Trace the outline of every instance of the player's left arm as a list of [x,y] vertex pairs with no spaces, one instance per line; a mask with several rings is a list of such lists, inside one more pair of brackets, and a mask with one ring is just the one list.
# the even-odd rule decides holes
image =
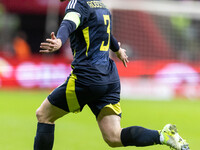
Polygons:
[[117,41],[113,35],[111,33],[111,40],[110,38],[111,45],[110,43],[110,48],[114,53],[115,51],[115,53],[119,59],[123,62],[124,66],[127,67],[127,63],[129,62],[128,59],[128,57],[126,53],[126,50],[121,47],[121,43],[119,42],[117,42]]
[[57,35],[56,37],[53,31],[51,34],[51,39],[46,39],[46,42],[41,43],[40,48],[43,50],[40,50],[40,52],[47,53],[56,51],[60,49],[62,45],[66,42],[70,34],[74,31],[75,31],[78,26],[79,26],[80,22],[79,14],[75,12],[70,12],[66,14],[58,30]]

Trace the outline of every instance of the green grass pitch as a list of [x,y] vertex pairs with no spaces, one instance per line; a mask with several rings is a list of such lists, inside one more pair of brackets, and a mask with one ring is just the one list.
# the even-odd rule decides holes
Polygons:
[[[180,135],[187,139],[190,144],[190,148],[193,150],[199,150],[200,132],[200,101],[171,101],[167,102],[149,101],[134,101],[122,100],[121,104],[123,112],[121,121],[122,127],[125,127],[135,125],[143,126],[152,129],[162,129],[163,126],[168,123],[173,123],[177,125]],[[36,122],[35,111],[48,94],[49,91],[14,90],[0,90],[0,150],[33,150],[33,142],[36,130]],[[77,114],[70,114],[62,118],[56,122],[56,130],[55,135],[54,150],[112,150],[104,142],[102,138],[95,119],[88,107],[85,107],[81,113]],[[153,146],[142,148],[135,147],[115,148],[116,150],[120,149],[125,150],[169,150],[168,146],[161,146]]]

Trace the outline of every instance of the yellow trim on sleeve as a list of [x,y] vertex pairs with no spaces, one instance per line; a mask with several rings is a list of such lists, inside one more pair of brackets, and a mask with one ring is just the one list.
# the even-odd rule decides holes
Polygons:
[[80,24],[80,14],[76,12],[68,12],[65,16],[63,20],[69,20],[75,23],[76,25],[76,27],[77,29]]

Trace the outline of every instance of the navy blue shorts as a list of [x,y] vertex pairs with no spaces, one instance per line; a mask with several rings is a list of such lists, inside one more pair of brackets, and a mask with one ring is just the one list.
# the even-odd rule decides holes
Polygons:
[[76,113],[81,111],[85,105],[88,105],[92,111],[95,115],[97,117],[100,112],[104,107],[108,107],[112,109],[115,113],[116,115],[120,115],[121,114],[120,101],[120,84],[119,82],[111,84],[103,85],[93,85],[87,86],[80,84],[76,82],[77,78],[74,74],[71,74],[65,82],[60,86],[55,89],[48,97],[48,99],[51,104],[56,106],[66,111],[67,112],[72,112]]

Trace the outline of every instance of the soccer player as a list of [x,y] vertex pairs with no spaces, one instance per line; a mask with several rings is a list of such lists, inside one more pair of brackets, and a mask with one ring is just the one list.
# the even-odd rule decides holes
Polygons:
[[105,142],[111,147],[132,146],[148,146],[156,144],[162,144],[167,145],[177,150],[189,150],[188,144],[177,134],[176,126],[169,124],[164,127],[162,131],[148,129],[138,126],[133,126],[125,128],[121,128],[120,123],[121,110],[120,105],[120,82],[117,69],[114,61],[109,58],[109,49],[111,49],[123,63],[127,68],[128,58],[126,54],[126,50],[122,48],[112,34],[112,25],[111,14],[104,4],[99,0],[71,0],[66,7],[66,14],[59,28],[56,37],[53,31],[51,34],[51,38],[42,43],[40,52],[47,53],[59,50],[69,37],[72,51],[74,59],[71,65],[73,71],[71,73],[65,82],[54,90],[44,101],[38,109],[36,115],[38,120],[37,131],[34,143],[34,150],[50,150],[53,148],[54,134],[54,122],[58,119],[71,112],[76,113],[81,111],[85,105],[88,105],[95,116]]

